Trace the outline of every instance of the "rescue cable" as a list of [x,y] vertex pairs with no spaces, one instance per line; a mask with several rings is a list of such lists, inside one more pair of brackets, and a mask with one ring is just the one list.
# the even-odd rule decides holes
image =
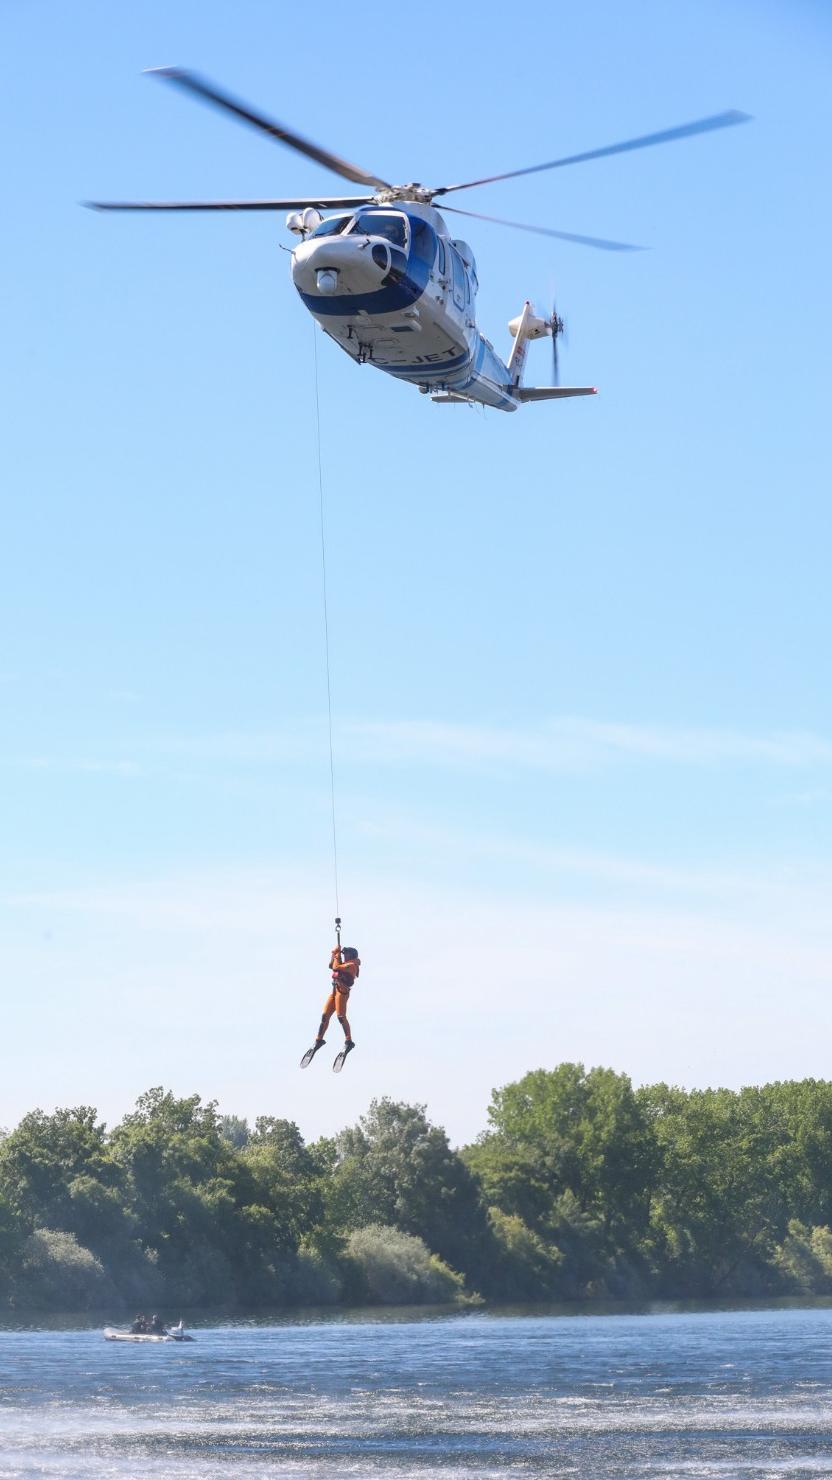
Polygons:
[[313,319],[312,325],[314,360],[315,416],[319,497],[320,536],[324,633],[330,773],[331,812],[336,933],[340,948],[340,917],[334,763],[332,716],[332,701],[328,603],[324,496],[323,485],[317,342],[317,325]]

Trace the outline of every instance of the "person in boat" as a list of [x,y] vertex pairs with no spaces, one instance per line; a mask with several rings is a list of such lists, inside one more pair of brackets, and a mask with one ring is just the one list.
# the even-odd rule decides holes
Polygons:
[[147,1317],[143,1314],[137,1314],[130,1328],[130,1334],[147,1334],[148,1330],[148,1324]]
[[359,975],[360,961],[357,949],[352,947],[339,947],[334,948],[330,956],[329,969],[332,973],[332,985],[330,994],[325,1003],[315,1043],[316,1050],[322,1046],[325,1040],[325,1034],[332,1016],[336,1015],[345,1035],[345,1052],[349,1052],[355,1047],[347,1015],[348,1000],[352,986]]
[[158,1314],[154,1314],[151,1319],[148,1329],[148,1334],[159,1335],[163,1335],[167,1334],[167,1328]]

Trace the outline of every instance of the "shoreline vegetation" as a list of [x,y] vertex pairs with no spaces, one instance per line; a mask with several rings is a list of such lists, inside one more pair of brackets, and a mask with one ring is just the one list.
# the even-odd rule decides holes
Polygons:
[[91,1107],[31,1112],[9,1134],[0,1134],[0,1313],[189,1308],[239,1313],[300,1308],[529,1302],[697,1300],[832,1295],[832,1082],[787,1081],[746,1089],[687,1091],[661,1084],[634,1089],[627,1075],[565,1062],[553,1070],[537,1070],[492,1093],[488,1130],[473,1144],[455,1151],[421,1106],[378,1099],[356,1125],[307,1145],[293,1122],[266,1116],[253,1123],[218,1113],[216,1104],[151,1088],[119,1124],[108,1130]]

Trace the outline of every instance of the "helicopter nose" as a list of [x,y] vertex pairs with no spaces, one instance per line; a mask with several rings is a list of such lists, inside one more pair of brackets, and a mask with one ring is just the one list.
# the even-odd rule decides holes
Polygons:
[[292,254],[292,276],[298,290],[311,296],[323,298],[374,292],[380,289],[392,266],[392,253],[388,242],[369,239],[365,236],[349,235],[337,237],[312,238],[300,244]]

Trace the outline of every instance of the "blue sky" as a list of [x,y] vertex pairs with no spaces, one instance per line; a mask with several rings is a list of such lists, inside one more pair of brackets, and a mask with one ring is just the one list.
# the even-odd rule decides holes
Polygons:
[[[69,6],[33,0],[0,10],[4,167],[3,310],[0,587],[0,959],[5,1025],[0,1126],[37,1104],[92,1102],[113,1120],[152,1082],[217,1098],[227,1111],[290,1115],[309,1136],[347,1123],[378,1093],[420,1100],[461,1141],[482,1128],[491,1087],[567,1057],[691,1085],[828,1073],[832,788],[828,453],[830,16],[819,3],[715,3],[480,6],[475,24],[450,11],[429,42],[323,0],[313,15],[264,2]],[[600,386],[597,399],[500,415],[439,406],[318,343],[328,541],[342,913],[366,963],[353,1005],[358,1052],[345,1076],[296,1072],[325,992],[332,901],[311,324],[290,283],[282,217],[107,218],[78,209],[83,197],[257,196],[342,188],[318,167],[139,74],[145,65],[191,65],[312,138],[386,177],[444,182],[521,166],[737,106],[755,116],[749,127],[469,193],[465,207],[648,245],[645,253],[615,257],[467,221],[480,275],[479,322],[501,350],[524,297],[556,298],[569,326],[564,378]],[[528,379],[546,381],[546,346],[531,346]]]

